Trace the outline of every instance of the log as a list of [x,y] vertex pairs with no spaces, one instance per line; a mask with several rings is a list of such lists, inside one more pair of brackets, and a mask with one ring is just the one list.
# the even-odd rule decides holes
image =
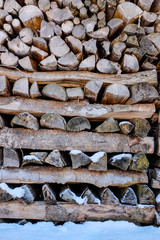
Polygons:
[[160,2],[157,0],[155,0],[153,3],[152,8],[151,6],[151,11],[155,12],[156,13],[160,11]]
[[56,195],[52,188],[47,184],[44,184],[42,187],[42,191],[44,200],[46,203],[47,204],[55,204],[57,202],[56,197]]
[[119,200],[112,191],[108,188],[102,188],[99,190],[100,200],[101,198],[101,203],[105,205],[119,205]]
[[19,36],[20,38],[25,44],[30,45],[32,44],[33,36],[33,31],[32,33],[31,29],[27,28],[23,28],[19,33]]
[[71,158],[72,164],[72,168],[75,169],[80,168],[78,167],[89,165],[87,164],[91,163],[91,160],[89,156],[82,152],[78,150],[72,150],[71,152],[70,150],[70,154],[69,152]]
[[102,41],[100,47],[101,45],[101,49],[102,55],[105,59],[110,53],[110,42],[108,41]]
[[75,131],[77,132],[86,130],[90,130],[91,128],[90,122],[89,122],[87,118],[83,117],[76,117],[72,118],[68,121],[67,126],[67,131]]
[[89,170],[94,171],[107,171],[107,154],[104,152],[99,152],[95,153],[92,157],[90,157],[91,162],[92,161],[88,167]]
[[154,168],[153,173],[153,177],[155,180],[160,181],[160,169],[158,168]]
[[131,54],[135,55],[138,60],[138,61],[142,61],[141,60],[144,56],[146,52],[141,48],[139,47],[137,48],[127,48],[125,51],[126,54]]
[[8,36],[6,32],[2,30],[0,32],[0,43],[1,45],[5,44],[6,40],[8,40]]
[[33,46],[34,46],[46,52],[48,52],[48,48],[47,41],[44,39],[40,37],[33,37],[32,42],[33,40]]
[[91,40],[85,41],[83,43],[84,50],[87,55],[91,55],[92,54],[96,55],[98,52],[96,44],[98,42],[94,39],[89,39]]
[[36,61],[35,61],[28,56],[25,57],[21,59],[20,58],[18,62],[19,64],[22,68],[23,69],[27,71],[32,72],[37,71],[37,65]]
[[146,119],[142,118],[133,118],[135,119],[131,119],[130,121],[134,126],[133,132],[135,136],[139,137],[143,137],[142,138],[147,136],[149,131],[150,131],[151,127],[149,122]]
[[33,114],[37,117],[40,117],[46,113],[55,113],[65,117],[73,117],[78,116],[87,118],[91,121],[99,120],[102,121],[109,117],[112,117],[116,119],[130,119],[139,117],[146,118],[151,118],[155,111],[155,104],[146,104],[124,105],[111,105],[90,104],[86,101],[79,101],[81,102],[76,101],[68,102],[62,102],[38,99],[34,100],[35,99],[27,99],[19,97],[10,97],[6,98],[1,96],[0,101],[0,113],[6,114],[15,115],[21,112],[27,112]]
[[93,32],[95,27],[97,23],[97,17],[95,14],[91,16],[91,17],[81,21],[82,24],[85,28],[86,33],[88,33]]
[[59,36],[55,36],[51,38],[49,42],[49,44],[50,52],[56,56],[57,57],[61,57],[67,54],[67,52],[68,54],[70,50],[69,48],[62,38]]
[[100,206],[101,202],[99,198],[98,198],[97,194],[94,193],[93,190],[88,187],[85,187],[85,188],[82,193],[81,195],[82,199],[85,199],[85,204],[99,204]]
[[138,36],[128,36],[126,44],[128,48],[133,47],[134,48],[135,46],[135,48],[139,47],[139,43],[137,37]]
[[54,35],[54,29],[52,25],[50,23],[43,20],[42,19],[40,30],[40,37],[46,40],[47,41],[49,41]]
[[61,116],[55,113],[49,113],[45,114],[41,117],[40,122],[41,127],[52,129],[57,129],[66,130],[66,123],[65,119]]
[[76,38],[80,40],[84,40],[85,38],[85,34],[86,36],[85,31],[85,27],[81,24],[77,24],[79,25],[75,25],[72,31],[72,35]]
[[107,24],[109,27],[110,28],[109,37],[112,37],[114,34],[114,39],[116,34],[121,32],[124,25],[123,20],[122,20],[118,18],[114,18],[110,20]]
[[43,165],[43,163],[42,159],[35,155],[34,155],[30,154],[32,155],[27,155],[23,156],[22,167],[27,165],[31,164],[35,165],[33,164],[39,165]]
[[140,46],[148,55],[153,56],[157,56],[159,53],[155,46],[148,37],[149,36],[146,36],[142,37],[139,43],[140,43]]
[[61,70],[76,70],[79,64],[78,57],[72,52],[71,52],[67,53],[67,54],[63,56],[58,59],[58,68]]
[[150,186],[154,189],[160,189],[160,181],[157,180],[153,178],[151,178],[151,181]]
[[61,84],[64,86],[71,87],[84,87],[84,86],[88,81],[93,80],[97,80],[102,81],[104,86],[106,86],[109,84],[115,83],[120,83],[129,86],[131,86],[137,83],[144,82],[148,83],[152,85],[157,85],[157,74],[156,70],[143,71],[141,72],[130,74],[121,74],[117,76],[116,74],[111,75],[109,74],[102,74],[87,72],[73,72],[75,71],[67,72],[60,72],[48,73],[44,72],[28,73],[23,71],[19,71],[2,67],[0,67],[0,75],[5,75],[7,78],[15,81],[16,80],[23,77],[27,77],[28,78],[30,83],[32,83],[36,80],[38,84],[47,84],[53,82]]
[[160,140],[159,136],[157,140],[156,153],[159,157],[160,155]]
[[145,10],[142,16],[141,21],[142,26],[146,26],[151,25],[156,21],[157,17],[157,15],[156,14],[152,12],[147,12]]
[[49,98],[58,100],[63,101],[67,101],[67,95],[64,87],[63,87],[59,85],[54,83],[49,83],[51,84],[47,84],[42,90],[42,94],[47,97]]
[[139,103],[152,102],[156,100],[156,97],[157,99],[159,95],[157,91],[152,85],[145,83],[141,83],[133,85],[130,89],[131,94],[131,98],[127,101],[127,104],[132,104]]
[[[19,35],[19,31],[20,32],[22,28],[21,23],[19,20],[19,19],[14,18],[12,22],[12,26],[13,28],[17,35],[18,33]],[[25,31],[26,31],[26,30],[25,29]]]
[[7,184],[2,183],[1,185],[0,183],[0,202],[6,202],[10,201],[13,197],[14,196],[7,191],[8,189],[8,188]]
[[113,119],[111,116],[110,118],[108,118],[101,124],[95,128],[95,131],[101,133],[99,132],[104,133],[112,133],[120,131],[118,123],[118,121]]
[[17,14],[21,8],[21,7],[17,1],[15,0],[7,0],[4,2],[4,6],[3,7],[5,11],[14,15],[18,15]]
[[3,148],[0,148],[0,167],[3,163]]
[[30,152],[29,154],[37,157],[42,161],[40,162],[44,162],[44,161],[48,154],[48,152],[41,152],[43,151],[39,152],[33,151],[34,152]]
[[124,29],[124,32],[129,36],[134,36],[141,37],[139,36],[143,37],[145,35],[145,31],[143,27],[140,26],[139,28],[138,25],[133,23],[130,24],[127,24]]
[[51,55],[42,60],[39,64],[41,70],[48,71],[55,71],[57,68],[57,61],[54,55],[52,53]]
[[84,93],[82,89],[83,88],[78,87],[76,88],[66,88],[66,92],[69,100],[83,100],[84,98]]
[[135,193],[131,187],[125,187],[127,188],[123,188],[119,189],[120,195],[120,201],[122,204],[137,205],[137,198]]
[[58,8],[54,7],[56,8],[53,8],[46,12],[47,17],[51,22],[52,20],[58,24],[60,24],[67,20],[73,19],[73,17],[72,13],[68,7],[62,8],[63,9]]
[[34,82],[33,83],[30,88],[30,94],[31,98],[37,98],[42,96],[40,92],[39,91],[38,86],[36,81]]
[[15,37],[17,38],[12,39],[14,40],[8,41],[8,46],[9,50],[13,52],[16,55],[20,57],[23,57],[29,54],[30,50],[30,47],[23,42],[21,41],[19,37]]
[[31,51],[30,51],[33,58],[38,62],[40,62],[44,59],[48,57],[48,53],[36,47],[32,46],[31,49]]
[[17,67],[18,63],[18,59],[19,61],[18,57],[13,54],[13,53],[6,51],[7,52],[2,52],[0,56],[1,60],[1,63],[2,65],[7,67],[8,68],[12,68]]
[[44,162],[50,164],[48,165],[52,165],[58,168],[62,168],[68,165],[67,164],[67,163],[62,153],[61,154],[59,150],[54,150],[45,158]]
[[37,6],[31,5],[27,5],[23,7],[22,7],[19,12],[19,18],[25,27],[29,28],[33,31],[40,30],[41,21],[45,18],[44,17],[42,12]]
[[143,153],[138,153],[134,155],[132,159],[132,161],[129,167],[129,170],[137,171],[144,172],[142,171],[147,171],[149,166],[149,162],[145,154]]
[[149,12],[151,7],[154,0],[147,0],[149,1],[143,0],[138,0],[138,6],[144,11],[148,11]]
[[135,126],[131,123],[127,121],[121,121],[119,124],[120,132],[127,135],[132,132],[132,131],[134,127]]
[[27,78],[21,78],[15,82],[14,83],[12,90],[13,95],[16,95],[24,97],[29,97],[29,83]]
[[3,167],[11,167],[11,168],[15,167],[19,168],[20,166],[20,158],[16,150],[13,149],[9,147],[4,147],[3,150]]
[[13,37],[14,31],[13,33],[13,29],[11,25],[7,23],[5,23],[4,25],[3,23],[3,28],[6,33],[8,34],[7,36],[7,38],[9,34],[11,36],[9,37]]
[[36,193],[34,189],[31,185],[23,185],[22,188],[25,192],[23,198],[22,196],[22,200],[27,204],[29,204],[33,203],[36,197]]
[[120,169],[126,171],[129,167],[132,161],[132,155],[130,154],[118,154],[120,155],[115,155],[109,159],[109,163],[114,166],[115,166]]
[[137,196],[139,204],[154,205],[155,203],[155,196],[152,190],[145,184],[138,184],[137,187]]
[[114,73],[119,74],[117,73],[121,72],[120,66],[119,63],[111,61],[110,61],[107,59],[101,59],[97,62],[96,66],[97,70],[101,73],[112,74],[116,74]]
[[119,84],[112,84],[105,88],[105,89],[102,99],[101,103],[104,104],[124,104],[129,97],[130,97],[130,93],[128,89],[125,85]]
[[67,36],[65,39],[65,41],[73,52],[76,54],[78,53],[82,53],[83,49],[83,47],[82,42],[78,39],[72,36]]
[[73,221],[74,222],[92,221],[94,220],[98,221],[115,220],[122,220],[131,221],[135,223],[142,224],[153,224],[154,219],[155,215],[155,208],[153,205],[149,206],[144,206],[143,208],[139,205],[135,206],[123,205],[98,205],[92,204],[84,205],[80,206],[76,204],[60,203],[57,205],[47,205],[42,201],[36,201],[32,204],[26,205],[23,203],[17,201],[13,201],[8,203],[4,202],[0,204],[0,218],[8,219],[26,219],[41,220],[59,222]]
[[79,66],[79,71],[94,71],[95,67],[96,59],[95,60],[95,55],[92,55],[88,57],[81,62]]
[[11,121],[11,126],[14,127],[16,126],[23,127],[30,129],[37,130],[39,129],[39,124],[37,118],[32,115],[28,113],[22,112],[24,113],[20,113],[17,115],[15,115]]
[[[87,9],[86,7],[81,7],[83,8],[80,8],[79,12],[79,16],[81,20],[86,19],[88,18]],[[77,25],[77,24],[76,23],[76,25]]]
[[54,26],[54,31],[55,35],[62,37],[62,29],[61,28],[58,24]]
[[10,96],[10,84],[7,78],[5,77],[7,76],[0,76],[0,96],[6,96],[4,97]]
[[[5,126],[5,122],[3,117],[0,115],[0,129],[4,127]],[[1,150],[0,149],[0,151],[1,151]]]
[[109,27],[108,26],[106,27],[102,27],[102,28],[97,30],[93,32],[89,32],[87,33],[88,37],[95,39],[98,41],[108,40],[109,31]]
[[41,10],[44,12],[48,11],[50,8],[51,4],[49,0],[39,0],[38,2],[38,6],[40,9]]
[[139,63],[137,59],[134,55],[124,54],[124,56],[122,62],[122,68],[123,72],[130,73],[134,73],[139,71]]
[[112,47],[112,50],[110,58],[112,61],[118,62],[121,58],[123,53],[126,48],[126,44],[123,42],[116,42],[118,43],[114,43]]
[[94,80],[87,82],[84,87],[84,94],[85,98],[87,98],[91,100],[92,102],[96,102],[97,100],[98,95],[101,89],[103,84],[102,83],[102,82],[97,80]]
[[76,16],[73,20],[74,25],[76,25],[80,24],[80,19],[77,17]]
[[64,22],[63,22],[61,26],[62,30],[62,31],[65,35],[69,35],[72,31],[74,26],[73,22],[69,20],[68,20]]
[[69,186],[63,186],[60,191],[59,195],[62,200],[72,203],[76,203],[80,205],[85,203],[85,199],[81,199],[83,198],[77,196],[70,188]]

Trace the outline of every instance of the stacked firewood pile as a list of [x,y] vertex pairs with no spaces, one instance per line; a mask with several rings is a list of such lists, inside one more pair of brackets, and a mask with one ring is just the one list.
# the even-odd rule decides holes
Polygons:
[[27,0],[23,1],[8,0],[0,2],[0,53],[0,150],[0,219],[22,219],[54,221],[58,222],[71,221],[79,222],[89,220],[126,220],[141,224],[160,224],[160,135],[158,127],[160,122],[159,107],[159,92],[157,71],[159,67],[160,37],[160,3],[156,0],[139,0],[135,1],[109,0],[59,0],[55,1],[43,0]]

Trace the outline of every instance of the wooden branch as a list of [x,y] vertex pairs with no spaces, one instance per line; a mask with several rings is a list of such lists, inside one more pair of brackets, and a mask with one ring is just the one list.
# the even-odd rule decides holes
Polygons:
[[0,97],[0,113],[7,114],[15,115],[21,112],[27,112],[34,115],[34,116],[39,117],[47,113],[55,113],[65,117],[73,117],[77,116],[89,118],[87,119],[92,120],[104,120],[109,117],[112,117],[116,119],[121,119],[126,120],[136,118],[151,118],[155,111],[155,104],[146,104],[124,105],[110,105],[90,104],[86,101],[79,101],[81,102],[76,101],[68,102],[60,102],[51,100],[31,99],[27,99],[19,97]]
[[64,168],[60,168],[45,166],[27,166],[23,168],[0,168],[0,182],[10,183],[15,184],[21,183],[26,184],[34,184],[55,183],[61,184],[70,183],[81,183],[92,184],[100,188],[110,186],[123,187],[133,185],[139,183],[148,183],[148,177],[146,173],[140,173],[131,171],[109,170],[105,172],[90,171],[86,169],[77,169],[73,170],[72,168],[68,167]]
[[25,149],[44,150],[50,150],[57,149],[60,151],[68,151],[76,149],[86,152],[96,152],[101,151],[114,153],[115,152],[119,153],[120,152],[127,152],[136,153],[141,152],[150,154],[154,154],[154,138],[152,137],[141,138],[119,134],[114,133],[112,134],[98,133],[94,133],[85,131],[81,132],[68,132],[61,130],[54,130],[42,129],[35,131],[29,129],[17,128],[9,128],[5,127],[0,130],[0,146],[4,147],[8,146],[14,149],[21,148]]
[[155,213],[155,208],[153,205],[149,206],[143,206],[143,208],[139,205],[135,206],[125,205],[99,205],[95,204],[83,205],[80,206],[76,204],[60,203],[57,205],[47,205],[42,201],[37,201],[32,204],[26,206],[26,204],[16,201],[11,202],[7,203],[4,202],[0,204],[0,218],[24,219],[30,219],[50,221],[62,222],[67,221],[81,222],[84,221],[90,221],[97,220],[95,221],[116,220],[123,220],[132,221],[136,223],[149,224],[153,224]]
[[157,85],[157,74],[156,70],[152,70],[141,72],[130,74],[122,74],[117,76],[116,74],[111,75],[109,74],[104,74],[88,72],[65,71],[53,72],[35,72],[31,73],[24,71],[9,69],[4,67],[0,67],[0,75],[4,75],[10,79],[12,80],[16,80],[20,78],[26,77],[28,78],[30,83],[32,83],[36,80],[38,84],[47,84],[52,82],[61,84],[61,85],[69,87],[76,87],[74,86],[83,87],[88,81],[93,80],[98,80],[103,82],[104,86],[107,86],[108,84],[115,83],[120,83],[129,86],[133,85],[137,83],[144,82],[154,85]]

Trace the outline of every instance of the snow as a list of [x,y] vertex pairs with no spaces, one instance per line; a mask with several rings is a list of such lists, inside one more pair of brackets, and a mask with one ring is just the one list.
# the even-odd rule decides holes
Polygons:
[[156,203],[160,203],[160,194],[158,194],[156,198]]
[[22,158],[25,160],[31,160],[40,161],[41,162],[40,158],[34,155],[26,155]]
[[0,188],[8,193],[14,197],[12,198],[22,198],[24,196],[25,192],[25,190],[21,187],[17,187],[13,189],[9,188],[7,184],[5,183],[0,183]]
[[69,192],[69,194],[72,195],[72,199],[75,200],[76,203],[80,205],[85,204],[87,200],[86,196],[85,198],[83,198],[76,196],[77,195],[73,192],[69,190],[71,189],[66,188],[68,189],[66,189],[60,193],[60,197],[61,197],[66,194],[67,194],[68,190]]
[[107,153],[103,152],[98,152],[96,153],[91,157],[90,158],[91,161],[95,163],[98,162],[99,162],[100,158],[101,158]]
[[134,224],[123,221],[116,221],[118,222],[110,221],[103,222],[86,222],[82,224],[77,224],[70,222],[68,222],[62,225],[56,226],[50,222],[39,222],[35,224],[29,223],[23,226],[14,223],[10,224],[6,223],[0,223],[0,239],[3,240],[10,240],[8,239],[17,240],[21,239],[26,240],[51,240],[49,239],[58,240],[89,240],[129,240],[158,240],[160,235],[160,228],[155,227],[151,226],[139,227]]
[[83,152],[79,150],[71,150],[69,154],[76,155],[80,154],[81,153]]
[[119,154],[117,155],[116,155],[111,158],[113,163],[115,161],[117,160],[120,160],[125,157],[126,158],[130,158],[133,156],[130,154]]
[[132,124],[130,122],[126,121],[122,121],[118,124],[120,125],[125,124],[129,124],[127,123]]

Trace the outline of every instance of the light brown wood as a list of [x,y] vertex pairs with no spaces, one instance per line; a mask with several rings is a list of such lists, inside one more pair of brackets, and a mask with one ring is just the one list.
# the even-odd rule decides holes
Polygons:
[[10,96],[10,85],[8,79],[7,80],[6,76],[0,76],[0,96]]
[[16,95],[24,97],[29,97],[29,86],[28,79],[26,78],[21,78],[15,82],[14,83],[12,90],[13,95]]
[[154,0],[138,0],[138,5],[141,9],[146,11],[150,11],[150,9]]
[[8,46],[9,50],[13,52],[16,55],[20,57],[23,57],[29,54],[30,50],[30,47],[25,44],[25,43],[21,41],[19,37],[15,37],[17,38],[12,39],[14,40],[8,41]]
[[16,150],[13,149],[9,147],[4,147],[3,150],[3,167],[15,167],[19,168],[20,166],[20,158]]
[[[154,154],[154,141],[153,137],[140,138],[136,137],[119,134],[108,134],[100,133],[84,132],[86,131],[80,132],[67,132],[60,130],[54,130],[40,129],[39,131],[35,131],[27,129],[17,128],[9,128],[5,127],[5,128],[0,129],[0,146],[9,146],[13,148],[19,148],[39,150],[52,150],[57,148],[61,151],[67,151],[71,150],[76,149],[86,152],[104,151],[108,153],[109,152],[128,152],[135,153],[142,152],[150,154]],[[21,138],[18,137],[21,136]],[[70,141],[67,140],[70,139]]]
[[72,36],[67,36],[65,39],[65,41],[71,49],[75,54],[78,53],[82,53],[83,49],[83,47],[82,42],[78,39]]
[[16,33],[16,34],[20,34],[18,33],[20,32],[22,28],[21,23],[19,20],[19,19],[14,18],[12,22],[12,26],[14,30]]
[[40,37],[33,37],[32,41],[33,39],[33,46],[34,46],[44,51],[48,52],[48,48],[47,41],[44,39]]
[[11,121],[11,126],[14,127],[22,127],[34,130],[38,130],[39,128],[39,124],[37,118],[32,115],[28,113],[24,113],[25,112],[21,113],[17,114],[19,115],[15,115]]
[[3,182],[15,184],[21,183],[32,184],[42,184],[47,182],[50,183],[56,183],[60,184],[71,183],[79,183],[79,182],[88,184],[92,184],[100,188],[108,186],[114,186],[121,187],[128,186],[139,183],[148,183],[148,177],[146,173],[140,173],[131,171],[109,170],[102,172],[94,171],[90,171],[87,169],[75,169],[73,172],[73,169],[68,167],[64,168],[60,168],[45,166],[27,166],[24,168],[0,168],[0,182]]
[[155,111],[155,104],[146,104],[124,105],[110,105],[90,104],[85,100],[80,102],[76,101],[68,102],[60,102],[52,100],[53,101],[38,99],[37,100],[31,99],[27,99],[19,97],[12,97],[7,98],[3,97],[0,98],[0,113],[15,115],[21,112],[27,112],[32,114],[38,118],[46,113],[55,113],[65,117],[69,117],[82,116],[87,118],[92,121],[97,120],[104,120],[109,117],[112,117],[116,119],[121,119],[125,120],[142,117],[143,118],[151,118]]
[[97,80],[93,80],[88,82],[87,82],[84,87],[84,93],[85,97],[89,99],[93,102],[96,102],[97,100],[98,95],[101,89],[103,84],[102,83],[102,82]]
[[125,54],[123,58],[122,64],[122,68],[123,72],[130,73],[134,73],[139,71],[139,63],[135,55],[133,55]]
[[47,205],[43,202],[39,202],[35,201],[33,204],[27,205],[17,201],[13,201],[9,203],[0,203],[0,218],[24,219],[30,219],[60,222],[72,221],[76,222],[91,221],[95,220],[99,221],[112,220],[124,220],[131,221],[136,223],[149,224],[153,224],[154,219],[155,215],[155,208],[153,205],[149,206],[143,206],[143,209],[141,206],[117,205],[98,205],[92,204],[84,205],[80,206],[76,204],[59,203],[58,205]]
[[32,46],[30,52],[31,50],[31,54],[34,59],[38,62],[40,62],[44,59],[48,57],[48,53],[36,47]]
[[[8,51],[4,52],[3,51],[0,57],[1,59],[1,63],[4,67],[5,66],[9,68],[13,68],[17,67],[18,63],[18,59],[19,60],[17,56],[16,56],[12,53]],[[3,75],[5,75],[4,73]]]
[[109,26],[110,30],[109,37],[113,36],[113,35],[118,33],[121,32],[122,28],[123,28],[124,24],[123,20],[118,18],[114,18],[110,20],[107,24]]

